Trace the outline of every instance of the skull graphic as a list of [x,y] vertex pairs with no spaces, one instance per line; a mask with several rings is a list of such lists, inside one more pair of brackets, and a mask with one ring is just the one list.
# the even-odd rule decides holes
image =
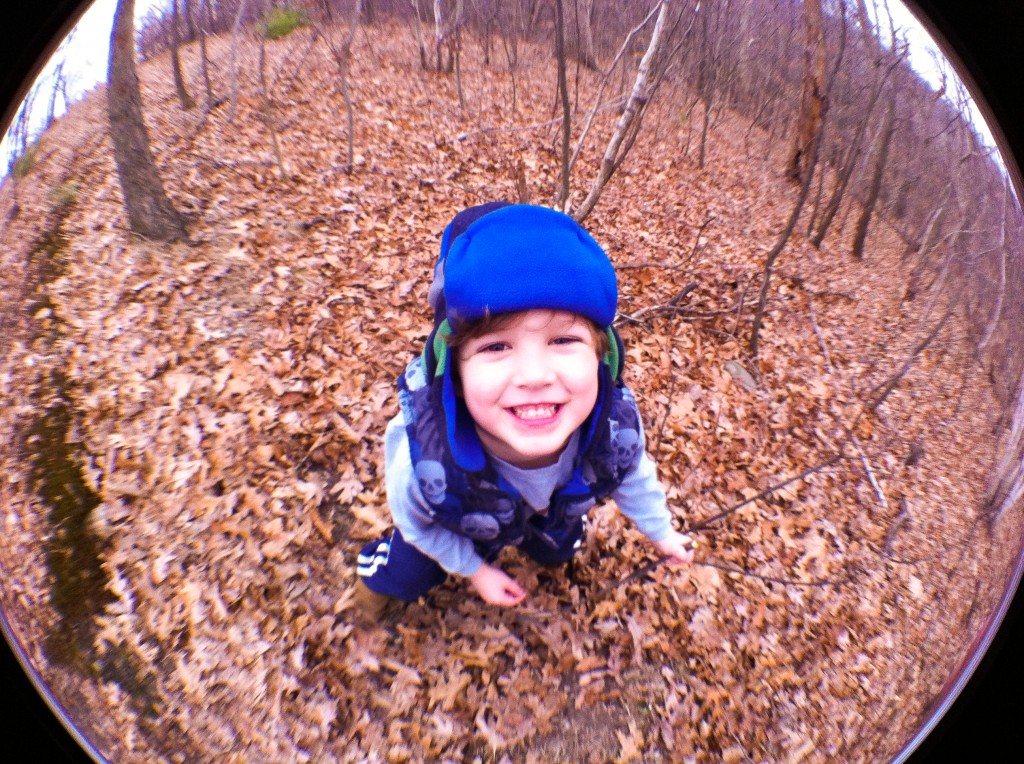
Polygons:
[[515,513],[515,502],[508,498],[498,498],[496,504],[494,511],[494,517],[501,523],[508,523],[513,520]]
[[498,536],[500,527],[497,519],[491,515],[479,513],[472,513],[464,516],[461,521],[460,526],[463,533],[467,536],[475,540],[482,541],[489,541],[494,539]]
[[444,502],[446,489],[446,477],[443,465],[439,462],[430,460],[419,461],[415,468],[415,473],[421,490],[429,502],[436,505]]
[[642,446],[639,433],[633,429],[619,429],[617,422],[611,421],[611,444],[615,463],[620,468],[627,468],[632,465]]
[[414,392],[424,387],[427,381],[425,372],[423,368],[421,359],[418,359],[409,365],[405,372],[405,381],[409,390]]

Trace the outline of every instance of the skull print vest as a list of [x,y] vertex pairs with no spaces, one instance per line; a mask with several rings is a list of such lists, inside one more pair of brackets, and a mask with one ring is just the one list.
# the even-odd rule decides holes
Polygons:
[[639,462],[643,448],[641,420],[633,395],[621,382],[616,383],[603,365],[600,390],[594,412],[582,426],[571,479],[553,493],[546,513],[534,513],[516,488],[501,476],[488,458],[479,470],[467,469],[455,462],[446,432],[441,384],[428,382],[421,357],[414,360],[398,380],[399,400],[403,414],[414,474],[433,521],[453,532],[472,539],[481,555],[491,559],[504,546],[521,544],[527,537],[536,537],[554,549],[579,536],[583,514],[614,491]]

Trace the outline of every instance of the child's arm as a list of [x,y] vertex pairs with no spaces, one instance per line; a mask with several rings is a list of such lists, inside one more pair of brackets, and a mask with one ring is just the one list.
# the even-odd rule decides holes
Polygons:
[[690,537],[673,529],[664,489],[658,481],[654,461],[644,452],[637,465],[611,495],[620,508],[652,542],[656,549],[672,564],[692,564],[694,542]]
[[402,414],[400,413],[388,424],[385,434],[385,483],[388,502],[393,521],[406,541],[435,561],[448,573],[470,577],[484,562],[475,549],[471,539],[457,534],[433,522],[429,515],[427,502],[420,489],[412,467]]

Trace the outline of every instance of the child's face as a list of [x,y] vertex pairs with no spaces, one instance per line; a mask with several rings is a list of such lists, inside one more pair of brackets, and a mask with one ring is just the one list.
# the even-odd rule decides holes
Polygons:
[[496,457],[523,468],[533,468],[553,464],[573,433],[592,412],[597,400],[599,361],[593,334],[585,319],[568,312],[547,310],[529,310],[521,313],[503,326],[466,342],[458,351],[459,372],[463,398],[485,448]]

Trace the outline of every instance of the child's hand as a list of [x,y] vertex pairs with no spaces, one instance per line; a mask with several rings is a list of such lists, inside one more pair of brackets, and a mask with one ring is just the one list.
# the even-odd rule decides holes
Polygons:
[[526,592],[515,580],[496,567],[483,563],[477,571],[468,578],[483,599],[488,603],[507,607],[517,605],[525,598]]
[[657,550],[664,556],[668,557],[667,562],[674,565],[688,565],[692,563],[694,554],[693,549],[696,545],[691,537],[672,530],[671,536],[653,543]]

